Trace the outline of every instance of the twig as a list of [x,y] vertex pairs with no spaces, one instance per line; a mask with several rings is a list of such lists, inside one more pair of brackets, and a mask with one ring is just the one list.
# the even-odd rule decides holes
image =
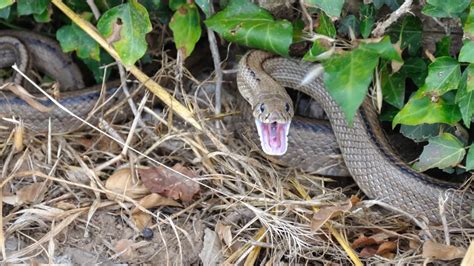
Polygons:
[[94,16],[97,21],[100,18],[101,14],[99,10],[94,1],[95,0],[88,0],[86,1],[90,8],[93,13]]
[[410,11],[410,10],[413,0],[405,0],[405,2],[396,10],[392,13],[391,14],[388,19],[378,24],[376,28],[372,31],[372,35],[375,37],[379,37],[383,35],[384,34],[386,29],[395,22],[404,14]]
[[[214,31],[208,28],[207,27],[208,39],[209,43],[214,65],[215,73],[216,77],[215,96],[215,114],[218,115],[221,113],[221,100],[222,94],[221,89],[222,91],[223,74],[221,66],[221,60]],[[209,17],[214,13],[214,9],[212,3],[210,3],[209,8]],[[216,122],[216,126],[218,126],[218,122]]]
[[308,21],[309,25],[309,32],[312,33],[313,33],[313,27],[314,27],[312,18],[308,11],[307,10],[305,5],[304,0],[300,0],[299,2],[304,16]]

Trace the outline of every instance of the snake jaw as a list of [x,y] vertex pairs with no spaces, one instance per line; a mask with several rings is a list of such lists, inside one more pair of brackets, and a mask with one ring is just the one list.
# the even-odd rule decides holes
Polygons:
[[266,154],[271,155],[280,156],[285,154],[287,150],[288,144],[288,135],[291,122],[279,123],[280,122],[264,123],[257,119],[255,119],[257,129],[261,144],[262,149]]

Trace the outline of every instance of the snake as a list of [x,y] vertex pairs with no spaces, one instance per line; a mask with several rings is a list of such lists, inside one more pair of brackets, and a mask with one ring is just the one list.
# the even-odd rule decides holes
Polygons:
[[[352,124],[349,125],[341,108],[329,94],[320,76],[307,84],[301,84],[314,64],[294,58],[285,58],[263,51],[251,50],[242,57],[238,64],[237,83],[242,101],[249,105],[240,120],[255,127],[255,141],[260,143],[262,149],[270,158],[293,167],[320,174],[334,176],[350,174],[364,194],[370,198],[377,199],[412,215],[426,217],[432,224],[440,224],[439,199],[444,199],[446,210],[444,215],[449,223],[471,224],[469,217],[474,195],[472,187],[435,179],[425,174],[415,171],[398,156],[389,143],[378,121],[377,113],[369,100],[365,100],[355,115]],[[97,120],[100,115],[89,115],[102,97],[97,87],[85,87],[81,72],[71,58],[62,52],[61,48],[53,39],[31,32],[9,30],[0,32],[0,67],[5,68],[15,63],[25,72],[32,66],[58,81],[61,91],[59,102],[77,115]],[[76,130],[82,123],[78,121],[46,99],[36,99],[42,104],[50,108],[49,112],[40,112],[19,96],[6,91],[0,91],[0,126],[12,126],[5,118],[21,118],[27,128],[33,131],[44,132],[48,130],[48,126],[58,132],[67,132]],[[321,105],[329,121],[299,118],[295,114],[293,103],[285,88],[290,88],[308,95]],[[121,97],[111,97],[105,107],[115,103]],[[116,87],[112,86],[104,92],[108,95],[117,91]],[[21,79],[13,75],[11,82],[22,83]]]

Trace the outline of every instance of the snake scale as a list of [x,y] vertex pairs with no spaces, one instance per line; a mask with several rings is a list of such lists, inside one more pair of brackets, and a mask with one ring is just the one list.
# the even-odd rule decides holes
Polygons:
[[[321,156],[336,154],[340,151],[348,171],[365,194],[370,197],[379,199],[414,215],[425,215],[432,223],[440,223],[438,200],[440,196],[448,196],[448,221],[456,221],[469,216],[471,205],[474,198],[472,186],[459,191],[460,185],[433,179],[425,174],[416,172],[398,158],[388,143],[378,122],[377,115],[369,101],[365,101],[356,115],[352,126],[348,126],[342,111],[327,92],[320,78],[303,87],[299,85],[313,65],[299,60],[278,57],[262,51],[251,51],[244,56],[240,62],[237,78],[239,89],[243,97],[251,104],[253,115],[258,118],[257,127],[269,141],[270,149],[281,148],[275,153],[286,154],[280,158],[295,167],[310,169]],[[16,63],[21,67],[27,61],[59,82],[62,90],[60,102],[79,116],[86,117],[97,103],[101,95],[96,88],[84,88],[81,73],[69,57],[63,54],[56,42],[35,33],[19,31],[0,31],[0,67],[4,68]],[[3,90],[0,95],[0,126],[12,126],[2,118],[21,117],[27,127],[35,131],[46,131],[49,118],[54,132],[64,132],[77,129],[81,124],[47,100],[37,100],[41,103],[51,108],[51,112],[39,112],[17,96]],[[293,120],[290,127],[288,121],[293,115],[293,106],[283,87],[293,88],[307,94],[316,100],[324,109],[331,124],[323,122],[315,123],[311,120]],[[329,164],[338,164],[339,158],[334,158]],[[287,150],[286,135],[289,130]],[[25,60],[29,55],[33,60]],[[114,104],[113,99],[106,104]],[[332,171],[322,171],[330,175]],[[26,71],[29,66],[23,66]]]

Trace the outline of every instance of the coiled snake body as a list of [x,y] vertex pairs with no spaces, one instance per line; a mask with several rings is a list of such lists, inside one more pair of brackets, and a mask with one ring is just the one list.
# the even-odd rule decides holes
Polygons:
[[[346,167],[359,186],[369,197],[379,199],[415,215],[424,215],[434,223],[439,223],[438,200],[440,196],[448,196],[448,221],[455,221],[468,216],[474,196],[471,186],[462,192],[458,191],[459,185],[432,179],[428,176],[414,171],[397,157],[386,140],[377,120],[377,116],[368,101],[364,102],[354,119],[353,126],[348,126],[341,110],[324,88],[322,81],[318,79],[307,85],[299,85],[312,65],[298,60],[281,58],[261,51],[253,51],[246,54],[239,64],[238,83],[241,94],[251,104],[256,123],[265,151],[275,154],[285,154],[282,158],[294,166],[312,171],[311,167],[320,159],[321,154],[335,154],[340,148]],[[80,72],[68,57],[63,55],[59,47],[54,41],[34,33],[14,31],[0,31],[0,67],[6,67],[14,63],[21,66],[29,51],[33,65],[60,82],[61,88],[71,90],[61,94],[61,103],[79,116],[86,117],[96,104],[100,94],[93,88],[85,89]],[[54,132],[64,132],[73,130],[81,125],[62,110],[53,106],[51,102],[39,100],[43,104],[52,108],[50,112],[45,113],[39,112],[24,101],[11,93],[0,92],[0,121],[0,125],[10,125],[1,118],[20,117],[24,120],[27,127],[37,131],[47,131],[49,118]],[[293,107],[287,94],[282,86],[300,90],[315,99],[324,108],[333,130],[326,123],[316,123],[300,120],[289,123],[293,115]],[[332,174],[330,164],[338,164],[339,158],[331,158],[327,160],[329,167],[323,173]],[[107,103],[112,105],[117,97]],[[286,139],[289,130],[288,148]]]
[[[253,114],[257,121],[256,125],[261,127],[259,131],[263,149],[268,149],[277,154],[286,147],[277,146],[285,141],[284,131],[294,111],[285,105],[290,99],[283,87],[289,87],[300,91],[310,96],[319,103],[326,113],[348,170],[358,185],[368,197],[379,199],[414,215],[425,215],[432,223],[440,223],[439,204],[439,197],[447,198],[447,221],[453,221],[463,219],[469,216],[474,197],[472,187],[467,188],[463,191],[458,191],[459,185],[434,179],[424,174],[416,172],[402,161],[395,153],[388,142],[378,122],[377,115],[368,99],[366,99],[355,116],[352,126],[348,126],[343,113],[338,105],[327,92],[320,77],[307,85],[300,85],[307,73],[311,69],[312,64],[293,59],[282,58],[262,51],[250,51],[241,60],[237,79],[240,93],[252,106]],[[314,130],[303,130],[290,128],[290,145],[294,145],[298,148],[289,147],[285,156],[295,162],[307,160],[318,161],[318,154],[311,152],[306,152],[302,155],[300,149],[319,151],[324,144],[316,141],[319,137]],[[298,137],[292,139],[292,133]],[[283,140],[274,140],[274,138],[283,138]]]

